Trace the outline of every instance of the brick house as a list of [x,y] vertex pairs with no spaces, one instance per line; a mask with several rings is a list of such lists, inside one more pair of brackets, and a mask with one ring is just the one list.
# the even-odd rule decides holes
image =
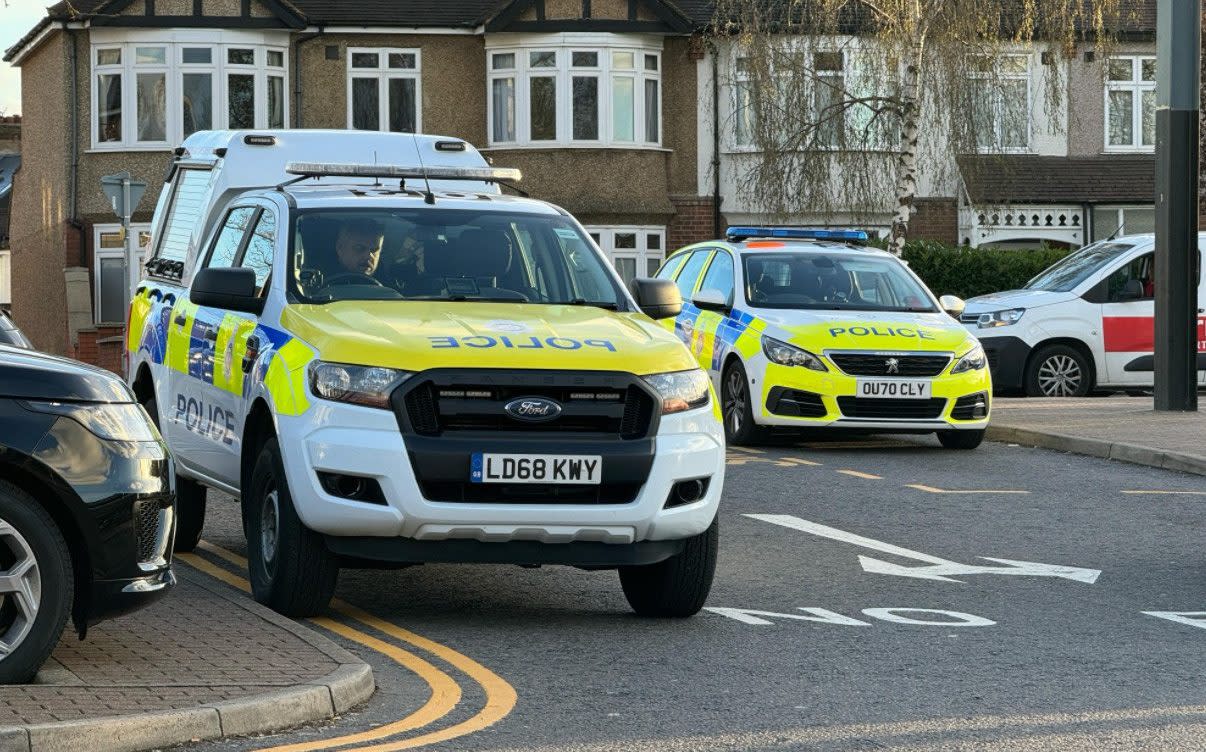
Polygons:
[[103,175],[126,170],[149,186],[134,219],[142,247],[149,245],[148,225],[171,151],[192,131],[207,128],[354,128],[437,133],[462,137],[478,146],[495,164],[522,168],[524,190],[574,212],[626,277],[652,272],[670,248],[716,235],[719,218],[702,178],[696,122],[701,49],[693,34],[708,13],[697,0],[472,0],[454,3],[425,0],[75,0],[50,7],[47,17],[5,54],[22,71],[25,132],[45,134],[24,144],[23,165],[15,177],[13,223],[13,315],[38,347],[118,368],[122,319],[121,232],[98,184]]

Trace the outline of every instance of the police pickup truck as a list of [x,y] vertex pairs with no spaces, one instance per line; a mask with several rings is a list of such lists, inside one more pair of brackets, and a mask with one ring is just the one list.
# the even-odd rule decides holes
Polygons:
[[490,167],[474,148],[457,138],[308,130],[196,133],[178,151],[152,221],[153,251],[128,313],[128,378],[178,460],[180,547],[194,546],[200,536],[207,487],[239,497],[253,589],[256,599],[286,615],[312,615],[327,606],[341,566],[398,566],[427,562],[486,562],[618,569],[624,593],[639,615],[686,616],[700,610],[711,585],[717,547],[717,509],[724,478],[724,437],[710,381],[684,346],[650,319],[676,316],[682,304],[672,281],[637,280],[630,294],[579,224],[563,210],[540,201],[501,194],[500,185],[519,178],[517,171]]

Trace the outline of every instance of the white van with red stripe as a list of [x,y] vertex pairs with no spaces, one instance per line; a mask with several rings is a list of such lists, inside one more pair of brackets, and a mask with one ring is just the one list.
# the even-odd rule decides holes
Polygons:
[[[1023,289],[970,298],[960,319],[980,340],[988,356],[995,390],[1021,392],[1033,396],[1083,396],[1096,388],[1142,389],[1153,385],[1154,319],[1154,235],[1142,234],[1101,241],[1074,252],[1030,281]],[[1199,235],[1198,292],[1198,383],[1206,387],[1206,289],[1201,274],[1201,249],[1206,248],[1206,234]]]

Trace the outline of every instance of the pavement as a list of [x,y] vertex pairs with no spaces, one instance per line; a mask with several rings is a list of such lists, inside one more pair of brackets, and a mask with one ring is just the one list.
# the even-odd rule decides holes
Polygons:
[[1206,405],[1197,413],[1154,412],[1152,397],[1112,397],[1072,399],[1043,398],[995,399],[992,420],[986,437],[990,440],[1076,453],[1206,476]]
[[0,687],[0,752],[139,750],[236,735],[264,732],[332,718],[367,700],[374,691],[373,671],[362,660],[316,632],[283,618],[177,561],[178,588],[168,597],[141,611],[93,627],[82,643],[70,628],[33,684]]

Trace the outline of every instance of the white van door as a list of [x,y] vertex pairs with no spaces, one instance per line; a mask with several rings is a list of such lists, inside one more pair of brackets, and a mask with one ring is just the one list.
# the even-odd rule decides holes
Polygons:
[[1131,257],[1108,273],[1105,294],[1105,302],[1101,304],[1102,334],[1106,373],[1098,375],[1098,383],[1141,386],[1151,385],[1154,381],[1149,359],[1154,352],[1154,251],[1150,251]]

